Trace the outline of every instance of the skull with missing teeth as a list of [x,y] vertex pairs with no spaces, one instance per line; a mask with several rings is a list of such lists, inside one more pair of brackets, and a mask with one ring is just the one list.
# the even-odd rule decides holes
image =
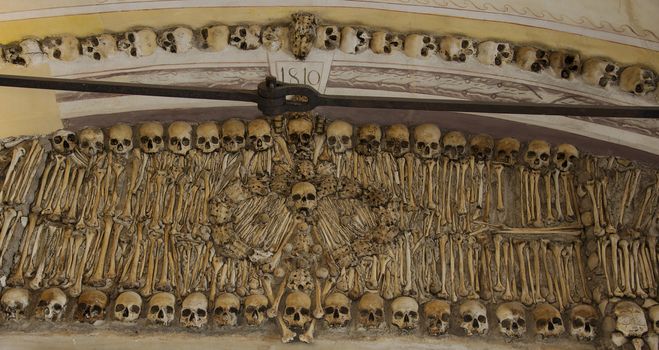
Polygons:
[[185,122],[178,121],[170,124],[168,128],[168,149],[173,153],[179,155],[186,155],[191,148],[192,138],[192,127],[189,123]]
[[215,301],[215,306],[213,319],[214,319],[216,325],[222,327],[229,327],[236,326],[238,322],[238,315],[241,308],[240,300],[234,293],[221,293]]
[[341,31],[338,27],[333,25],[327,26],[318,26],[316,30],[316,38],[315,47],[321,49],[328,50],[332,50],[337,49],[340,45],[341,35]]
[[267,50],[275,52],[281,49],[288,49],[290,45],[289,42],[289,28],[285,26],[279,26],[267,25],[263,30],[261,34],[261,40],[263,45]]
[[76,149],[78,142],[78,138],[75,133],[67,130],[57,130],[53,135],[51,141],[54,149],[59,153],[64,155],[68,155]]
[[149,56],[154,53],[157,46],[156,37],[157,39],[156,33],[150,29],[142,29],[124,33],[119,36],[117,44],[119,50],[124,52],[133,57],[142,57]]
[[403,49],[404,41],[404,36],[394,33],[387,32],[381,31],[375,31],[372,35],[370,42],[370,47],[372,52],[378,54],[389,54],[395,51],[400,51]]
[[193,46],[193,41],[194,35],[191,29],[184,27],[178,27],[174,28],[168,29],[160,33],[157,37],[157,44],[164,50],[171,53],[183,53],[189,51]]
[[569,171],[575,166],[575,162],[579,159],[579,152],[576,147],[570,144],[561,144],[558,145],[553,158],[553,162],[556,168],[562,172]]
[[109,133],[108,148],[116,154],[126,154],[133,149],[133,130],[128,124],[119,123],[114,125],[109,129]]
[[147,319],[151,322],[167,326],[174,320],[175,310],[175,297],[171,293],[163,292],[159,292],[152,296],[148,304]]
[[561,335],[564,331],[564,326],[560,312],[553,306],[549,304],[538,304],[533,311],[533,315],[535,320],[535,327],[536,333],[540,335],[544,338],[549,337],[555,337]]
[[415,145],[414,150],[418,156],[424,159],[433,159],[438,157],[440,153],[440,145],[441,131],[436,125],[428,123],[426,124],[422,124],[415,127],[413,132]]
[[287,124],[287,128],[288,144],[292,146],[296,153],[310,151],[313,138],[312,139],[313,126],[312,122],[307,118],[302,116],[289,120]]
[[219,149],[220,145],[220,138],[218,125],[212,121],[207,121],[209,122],[204,122],[198,125],[196,129],[196,147],[204,153],[211,153]]
[[494,142],[492,137],[486,134],[479,134],[471,138],[470,143],[470,149],[471,153],[474,157],[477,162],[484,162],[490,159],[491,157],[494,146]]
[[595,86],[606,87],[618,81],[618,75],[621,68],[616,64],[607,60],[599,58],[593,58],[586,60],[583,64],[581,77],[586,83]]
[[12,64],[24,66],[29,66],[32,64],[37,64],[42,62],[46,56],[45,56],[38,41],[34,39],[26,39],[17,43],[11,44],[3,47],[4,59],[8,62]]
[[566,79],[572,79],[581,72],[581,62],[579,54],[559,51],[555,51],[550,54],[550,66],[555,75],[561,78]]
[[371,39],[371,35],[366,29],[347,26],[342,29],[341,34],[340,50],[346,53],[353,54],[357,54],[362,52],[369,48],[370,41]]
[[435,53],[437,49],[437,45],[433,36],[421,34],[410,34],[405,37],[404,47],[404,51],[407,56],[413,58],[427,58],[432,57]]
[[432,336],[438,336],[444,334],[448,331],[451,313],[450,309],[450,305],[448,302],[441,300],[433,300],[428,302],[424,306],[424,312],[428,334]]
[[526,318],[524,306],[518,302],[509,302],[500,305],[496,310],[496,314],[499,324],[499,328],[500,332],[508,337],[515,338],[521,337],[525,334],[527,329],[526,322]]
[[261,294],[253,294],[246,297],[244,301],[245,308],[244,309],[244,316],[248,325],[253,326],[259,326],[268,318],[267,313],[269,301],[268,301],[267,297]]
[[241,150],[245,147],[245,136],[246,132],[244,122],[238,119],[233,118],[224,122],[221,127],[222,131],[222,142],[224,149],[228,152],[233,153],[237,152]]
[[97,128],[85,128],[80,132],[79,137],[79,147],[82,152],[89,157],[94,156],[104,150],[104,136],[102,130]]
[[254,50],[260,47],[261,43],[260,39],[261,33],[261,27],[258,25],[250,25],[248,26],[240,25],[232,28],[230,36],[230,44],[242,50]]
[[597,331],[597,324],[599,317],[596,309],[592,305],[581,304],[583,305],[578,305],[573,308],[570,313],[571,325],[571,330],[570,332],[572,336],[580,340],[591,341],[595,338]]
[[440,56],[448,61],[464,62],[476,53],[475,42],[471,39],[460,37],[446,36],[441,38],[439,48]]
[[637,66],[632,66],[624,69],[621,74],[620,77],[619,85],[622,90],[628,92],[641,96],[655,90],[657,86],[656,78],[656,74],[652,71],[648,69]]
[[306,294],[299,291],[294,291],[287,296],[285,300],[285,305],[283,319],[286,326],[290,329],[296,332],[300,332],[306,330],[312,319],[311,314],[311,298]]
[[263,119],[256,119],[249,122],[247,128],[247,132],[249,144],[252,150],[259,152],[269,150],[273,145],[273,141],[272,130],[270,124],[267,120]]
[[198,33],[199,41],[199,47],[203,50],[211,51],[216,52],[222,51],[229,43],[229,28],[224,25],[211,25],[200,28]]
[[544,50],[533,47],[523,46],[525,47],[520,47],[515,50],[515,60],[517,64],[521,69],[538,73],[544,69],[549,66],[549,54]]
[[151,154],[157,153],[163,150],[164,146],[164,130],[163,126],[159,123],[155,122],[145,122],[139,126],[138,130],[138,134],[140,142],[140,147],[143,152]]
[[486,307],[478,301],[474,300],[469,300],[460,305],[459,309],[459,313],[462,319],[461,329],[462,327],[468,336],[477,335],[482,335],[487,333],[489,328]]
[[139,317],[141,312],[142,306],[142,299],[140,295],[133,291],[125,291],[118,296],[115,302],[114,315],[115,319],[124,322],[132,322],[136,321]]
[[301,182],[294,184],[291,190],[291,200],[294,208],[297,213],[308,215],[316,208],[317,204],[317,199],[316,190],[313,184],[306,182]]
[[341,120],[335,120],[328,126],[327,131],[327,146],[335,153],[340,154],[352,149],[352,140],[353,128],[351,124]]
[[0,304],[7,320],[16,320],[24,318],[29,304],[29,293],[27,289],[21,288],[7,288],[0,299]]
[[52,321],[58,321],[66,310],[67,302],[67,296],[60,288],[50,288],[43,291],[40,296],[35,313],[37,318]]
[[479,43],[478,48],[478,55],[477,57],[480,63],[490,65],[500,66],[512,63],[514,55],[513,47],[509,43],[489,41]]
[[520,149],[520,142],[516,139],[510,137],[506,137],[501,139],[496,142],[495,149],[495,158],[496,162],[509,166],[512,166],[516,164]]
[[402,124],[394,124],[385,128],[385,133],[383,147],[384,151],[391,153],[395,157],[401,157],[410,151],[410,144],[409,131],[406,125]]
[[105,318],[105,312],[108,302],[108,297],[104,292],[97,290],[86,290],[81,293],[78,299],[78,302],[75,314],[76,319],[80,322],[94,323]]
[[358,320],[359,326],[367,329],[380,328],[384,322],[384,299],[376,293],[372,292],[367,292],[359,299],[358,306],[359,315]]
[[179,322],[186,328],[200,328],[207,324],[208,318],[208,301],[205,295],[199,292],[195,292],[190,294],[183,300],[181,308],[181,314]]
[[527,149],[524,155],[524,159],[527,164],[530,168],[535,170],[539,170],[548,166],[549,165],[551,149],[549,143],[543,140],[533,140],[528,143]]
[[336,292],[327,296],[324,303],[324,318],[330,327],[346,327],[351,319],[351,300],[341,292]]
[[382,133],[380,126],[376,124],[366,124],[359,127],[357,133],[358,143],[356,147],[356,151],[360,154],[366,156],[375,156],[379,152]]
[[66,35],[61,37],[55,37],[47,38],[42,41],[42,46],[43,52],[47,54],[52,59],[67,61],[72,61],[78,58],[80,54],[80,44],[78,39],[73,36]]
[[416,328],[419,321],[418,305],[417,301],[413,298],[405,296],[401,296],[395,299],[394,299],[391,305],[392,311],[392,324],[402,330],[412,330]]
[[80,41],[82,54],[97,61],[108,58],[117,52],[117,39],[111,34],[103,34],[92,36],[83,39]]
[[456,131],[452,131],[447,133],[444,137],[442,141],[443,145],[443,154],[451,160],[455,161],[460,160],[464,157],[466,149],[466,144],[467,142],[465,136],[460,132]]

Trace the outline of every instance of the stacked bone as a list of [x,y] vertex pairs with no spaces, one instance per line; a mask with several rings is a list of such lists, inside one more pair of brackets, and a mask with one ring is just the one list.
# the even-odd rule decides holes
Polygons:
[[[657,249],[657,193],[656,170],[619,159],[580,155],[575,147],[564,143],[552,149],[546,141],[532,140],[525,145],[514,139],[442,131],[433,123],[415,126],[366,124],[355,127],[341,120],[327,121],[320,115],[293,113],[268,120],[206,122],[194,125],[185,122],[115,125],[106,130],[87,128],[77,133],[61,130],[51,136],[52,151],[35,149],[32,161],[20,164],[21,148],[42,143],[27,140],[3,149],[5,188],[27,190],[26,204],[3,207],[2,235],[6,261],[2,269],[8,276],[7,300],[21,299],[31,290],[47,299],[36,310],[54,316],[68,297],[78,297],[76,319],[91,322],[100,320],[113,299],[116,320],[141,323],[140,316],[162,324],[172,324],[176,310],[181,308],[180,325],[201,328],[212,318],[216,326],[259,325],[273,317],[278,321],[283,341],[312,341],[317,326],[345,327],[350,325],[351,303],[359,303],[358,328],[380,328],[385,322],[385,306],[391,310],[393,327],[413,332],[424,321],[431,336],[447,332],[450,317],[459,316],[466,335],[487,333],[487,303],[496,305],[502,335],[523,337],[526,320],[535,320],[535,333],[547,337],[563,334],[563,312],[570,310],[572,335],[585,340],[594,339],[597,314],[589,303],[606,304],[607,297],[656,298]],[[142,313],[142,298],[150,304]],[[526,318],[527,306],[534,316]]]
[[321,24],[315,15],[307,13],[294,13],[289,24],[249,25],[239,25],[229,26],[216,24],[194,29],[182,26],[157,30],[142,27],[122,33],[103,33],[83,38],[67,35],[45,38],[39,41],[31,38],[2,46],[3,59],[12,64],[25,66],[43,63],[46,58],[58,61],[74,61],[81,58],[97,61],[103,61],[122,54],[137,58],[150,56],[158,50],[175,54],[185,54],[194,50],[209,52],[220,52],[231,46],[241,50],[255,50],[263,46],[268,51],[287,51],[298,59],[305,59],[313,49],[328,50],[339,49],[346,54],[357,54],[370,50],[375,54],[390,55],[401,52],[411,59],[427,60],[436,57],[445,61],[461,63],[471,61],[495,67],[513,64],[521,70],[536,73],[547,71],[556,78],[574,81],[580,79],[587,84],[604,88],[615,86],[624,92],[642,96],[657,89],[657,74],[648,68],[637,65],[624,67],[607,59],[596,57],[586,59],[573,50],[550,50],[523,43],[515,44],[500,40],[478,40],[450,34],[443,35],[411,33],[406,35],[384,30],[378,30],[356,26],[344,26]]

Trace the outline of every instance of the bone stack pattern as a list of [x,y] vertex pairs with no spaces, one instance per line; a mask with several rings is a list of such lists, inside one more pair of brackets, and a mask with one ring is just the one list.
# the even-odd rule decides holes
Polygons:
[[0,155],[2,210],[0,214],[1,311],[9,328],[32,322],[70,322],[73,327],[111,328],[120,323],[214,330],[235,327],[261,327],[274,322],[283,342],[312,342],[316,333],[326,329],[418,333],[433,337],[449,334],[528,340],[562,337],[614,346],[656,344],[659,216],[659,173],[656,168],[623,159],[585,154],[569,143],[553,145],[544,140],[521,141],[508,137],[496,140],[489,135],[443,130],[435,124],[355,125],[310,113],[292,113],[270,119],[209,121],[197,124],[145,122],[137,125],[118,124],[106,129],[60,130],[47,137],[3,139]]

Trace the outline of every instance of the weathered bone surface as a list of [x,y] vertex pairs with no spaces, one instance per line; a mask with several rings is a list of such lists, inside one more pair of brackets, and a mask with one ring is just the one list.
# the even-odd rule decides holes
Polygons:
[[111,328],[120,324],[147,330],[171,326],[197,333],[246,325],[271,330],[276,323],[282,341],[311,342],[329,327],[338,333],[354,328],[370,334],[401,333],[490,337],[519,342],[557,338],[605,346],[651,342],[658,327],[656,302],[658,273],[659,191],[657,168],[616,158],[588,154],[560,140],[532,140],[528,142],[439,129],[439,125],[356,125],[307,113],[293,113],[272,119],[212,121],[199,124],[146,122],[135,125],[117,124],[106,129],[86,128],[77,132],[61,130],[42,138],[28,138],[0,150],[0,271],[2,316],[10,328],[33,322],[86,323]]

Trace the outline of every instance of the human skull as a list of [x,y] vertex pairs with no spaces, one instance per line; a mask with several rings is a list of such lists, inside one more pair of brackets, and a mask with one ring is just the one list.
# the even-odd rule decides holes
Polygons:
[[418,305],[417,301],[413,298],[405,296],[400,296],[393,300],[391,305],[392,313],[392,324],[402,330],[411,330],[416,328],[419,320]]
[[324,318],[330,327],[346,327],[351,319],[351,300],[341,292],[336,292],[327,296],[324,303]]
[[340,50],[345,53],[352,54],[357,54],[362,52],[369,48],[370,41],[371,39],[371,35],[366,29],[347,26],[342,28],[341,32],[340,41]]
[[313,125],[311,121],[304,117],[300,117],[288,121],[287,125],[287,129],[288,143],[294,146],[297,151],[310,149],[312,141],[312,137]]
[[531,140],[528,145],[526,151],[524,155],[524,159],[530,168],[537,170],[548,166],[550,159],[550,155],[551,149],[549,143],[543,140]]
[[443,154],[452,160],[460,160],[464,156],[467,142],[465,136],[461,132],[457,131],[449,131],[444,137],[442,141],[443,145]]
[[285,306],[283,318],[284,322],[289,329],[304,330],[311,321],[311,315],[310,311],[311,304],[311,300],[309,296],[303,292],[295,291],[287,295],[285,302]]
[[544,50],[533,47],[523,46],[525,47],[520,47],[515,50],[515,60],[517,64],[521,69],[538,73],[544,69],[549,66],[549,54]]
[[159,292],[152,296],[148,304],[147,320],[151,322],[167,326],[174,320],[175,310],[175,297],[171,293],[163,292]]
[[401,157],[410,151],[409,131],[406,125],[402,124],[394,124],[385,128],[385,132],[383,150],[390,153],[396,157]]
[[415,144],[414,149],[415,153],[420,157],[426,159],[432,159],[437,157],[440,153],[440,144],[441,132],[439,128],[433,124],[427,123],[416,126],[413,131]]
[[117,52],[117,40],[112,34],[104,33],[105,34],[95,35],[80,40],[82,54],[97,61],[108,58]]
[[592,58],[583,62],[581,78],[588,84],[595,86],[606,87],[613,83],[617,82],[620,71],[620,67],[616,64],[607,60],[599,58]]
[[247,128],[248,141],[250,146],[253,150],[258,152],[267,150],[271,148],[273,144],[273,140],[271,127],[268,121],[264,119],[256,119],[249,122]]
[[591,305],[581,304],[583,305],[578,305],[573,308],[570,313],[571,325],[571,335],[580,340],[591,341],[595,338],[597,329],[596,326],[598,319],[598,314],[595,308]]
[[196,128],[196,147],[204,153],[211,153],[219,149],[220,145],[220,138],[218,125],[212,121],[200,123]]
[[289,36],[290,48],[293,54],[297,59],[304,60],[311,50],[316,40],[316,28],[318,24],[318,18],[312,14],[300,12],[292,14],[292,21],[289,28]]
[[133,130],[129,125],[121,123],[111,126],[108,133],[109,135],[108,148],[116,154],[126,154],[133,149]]
[[424,306],[424,314],[426,319],[428,335],[437,336],[447,333],[450,323],[450,305],[448,302],[441,300],[433,300],[428,302]]
[[384,321],[384,299],[376,293],[370,292],[366,292],[360,299],[358,303],[358,308],[359,314],[358,321],[360,326],[364,328],[380,328]]
[[114,315],[115,319],[124,322],[132,322],[138,319],[140,315],[142,307],[142,299],[140,295],[133,291],[125,291],[118,296],[115,302]]
[[316,208],[317,204],[317,200],[316,191],[314,185],[308,182],[300,182],[292,186],[291,192],[291,200],[296,211],[296,212],[301,213],[307,215]]
[[356,150],[359,154],[367,156],[375,156],[379,152],[380,148],[382,133],[380,126],[376,124],[366,124],[358,127],[357,133],[358,143],[356,147]]
[[148,28],[134,31],[131,31],[121,34],[118,38],[117,46],[119,50],[124,52],[133,57],[142,57],[149,56],[154,53],[157,46],[157,38],[156,33],[152,30]]
[[253,294],[246,297],[244,302],[245,306],[244,312],[244,316],[248,325],[253,326],[259,326],[268,318],[267,313],[269,302],[266,296],[259,294]]
[[215,308],[213,314],[214,314],[213,318],[216,324],[221,327],[230,326],[236,326],[238,322],[238,316],[241,306],[240,300],[234,293],[222,293],[215,299]]
[[576,75],[580,73],[581,68],[581,64],[580,57],[578,53],[571,53],[559,51],[551,52],[549,59],[551,68],[556,76],[565,79],[573,79]]
[[509,302],[500,305],[496,310],[496,314],[499,324],[500,333],[512,338],[518,338],[523,336],[527,331],[525,310],[522,304],[518,302]]
[[4,57],[6,61],[12,64],[24,66],[28,66],[35,64],[42,63],[45,57],[45,56],[38,41],[34,39],[26,39],[16,43],[8,45],[3,48]]
[[648,331],[647,323],[643,309],[635,303],[631,301],[621,301],[614,308],[615,321],[616,321],[615,329],[623,334],[626,338],[635,337],[640,337]]
[[437,45],[433,36],[421,34],[410,34],[405,37],[404,47],[404,51],[407,56],[413,58],[428,58],[434,56],[437,49]]
[[222,51],[229,43],[229,28],[224,25],[212,25],[210,26],[202,27],[199,31],[198,35],[199,39],[199,47],[203,50],[211,51],[216,52]]
[[484,134],[479,134],[471,138],[470,143],[470,149],[472,154],[477,162],[483,162],[488,160],[491,158],[494,147],[494,142],[492,137],[488,135]]
[[80,322],[94,323],[105,318],[105,312],[108,302],[108,296],[103,292],[95,289],[91,289],[82,292],[79,297],[75,314],[75,318]]
[[206,296],[199,292],[193,292],[184,299],[182,305],[181,314],[179,322],[186,328],[200,328],[207,324],[208,317],[207,311],[208,307],[208,301]]
[[261,44],[260,39],[261,31],[261,27],[258,25],[250,25],[248,26],[240,25],[232,28],[230,38],[230,44],[242,50],[253,50],[258,48]]
[[500,66],[512,63],[514,55],[514,51],[511,45],[508,43],[489,41],[479,43],[478,48],[478,54],[477,58],[481,64]]
[[60,320],[66,309],[67,303],[67,298],[64,292],[58,288],[50,288],[43,291],[40,296],[35,312],[36,318],[51,321],[56,321]]
[[477,300],[469,300],[460,305],[459,309],[459,313],[462,319],[461,328],[463,328],[468,336],[476,335],[482,335],[487,333],[489,328],[486,307]]
[[315,47],[320,49],[329,50],[333,50],[339,47],[341,38],[341,30],[336,26],[333,25],[329,26],[318,26],[316,29],[316,38]]
[[476,53],[475,42],[470,39],[461,37],[445,36],[440,39],[439,52],[441,57],[449,61],[464,62]]
[[564,331],[564,326],[560,312],[553,306],[549,304],[544,303],[542,304],[538,304],[533,311],[533,315],[535,320],[535,325],[536,333],[540,335],[544,338],[549,337],[555,337],[561,335]]
[[9,320],[16,320],[24,318],[26,310],[29,304],[29,293],[27,289],[21,288],[10,288],[5,291],[0,299],[0,303],[6,319]]
[[104,136],[102,130],[97,128],[84,128],[79,134],[79,147],[82,152],[86,155],[90,157],[94,156],[104,150]]
[[658,304],[649,308],[648,314],[650,319],[652,323],[653,330],[655,334],[659,335],[659,304]]
[[68,35],[60,37],[52,37],[43,39],[41,43],[43,52],[47,54],[50,59],[53,59],[65,61],[74,61],[80,56],[80,45],[79,41],[76,37]]
[[193,46],[193,41],[194,35],[191,29],[184,27],[173,28],[167,29],[159,33],[156,40],[158,46],[167,52],[174,53],[183,53],[189,51]]
[[145,122],[139,126],[138,130],[138,134],[140,142],[140,148],[146,153],[152,154],[157,153],[163,150],[164,146],[164,130],[163,126],[159,123],[155,122]]
[[75,133],[67,130],[62,129],[55,132],[52,137],[51,142],[55,150],[59,153],[64,155],[68,155],[76,149],[78,142],[78,138]]
[[553,163],[557,169],[563,172],[571,170],[574,166],[579,157],[579,152],[576,147],[570,144],[561,144],[558,145],[553,158]]
[[186,155],[192,146],[192,127],[188,122],[177,121],[170,124],[168,128],[168,149],[173,153],[179,155]]
[[328,147],[336,153],[343,153],[347,151],[352,149],[353,145],[352,144],[353,127],[351,124],[341,120],[336,120],[331,122],[326,131],[327,135],[327,143]]
[[283,48],[289,48],[289,28],[285,26],[277,26],[267,25],[263,30],[261,34],[261,40],[264,46],[267,50],[275,52]]
[[395,51],[400,51],[403,49],[404,41],[404,37],[401,35],[393,33],[381,31],[375,31],[372,35],[370,42],[370,47],[372,52],[378,54],[389,54]]
[[632,66],[624,69],[620,75],[620,79],[619,86],[623,91],[633,93],[637,95],[644,95],[647,93],[655,90],[657,86],[655,73],[653,71],[637,66]]
[[518,158],[520,147],[520,143],[517,139],[509,137],[500,139],[496,142],[495,149],[495,158],[496,162],[510,166],[512,166],[516,164]]
[[245,147],[245,125],[242,121],[238,119],[232,118],[224,122],[221,127],[222,131],[222,142],[224,149],[228,152],[233,153],[237,152],[241,150]]

